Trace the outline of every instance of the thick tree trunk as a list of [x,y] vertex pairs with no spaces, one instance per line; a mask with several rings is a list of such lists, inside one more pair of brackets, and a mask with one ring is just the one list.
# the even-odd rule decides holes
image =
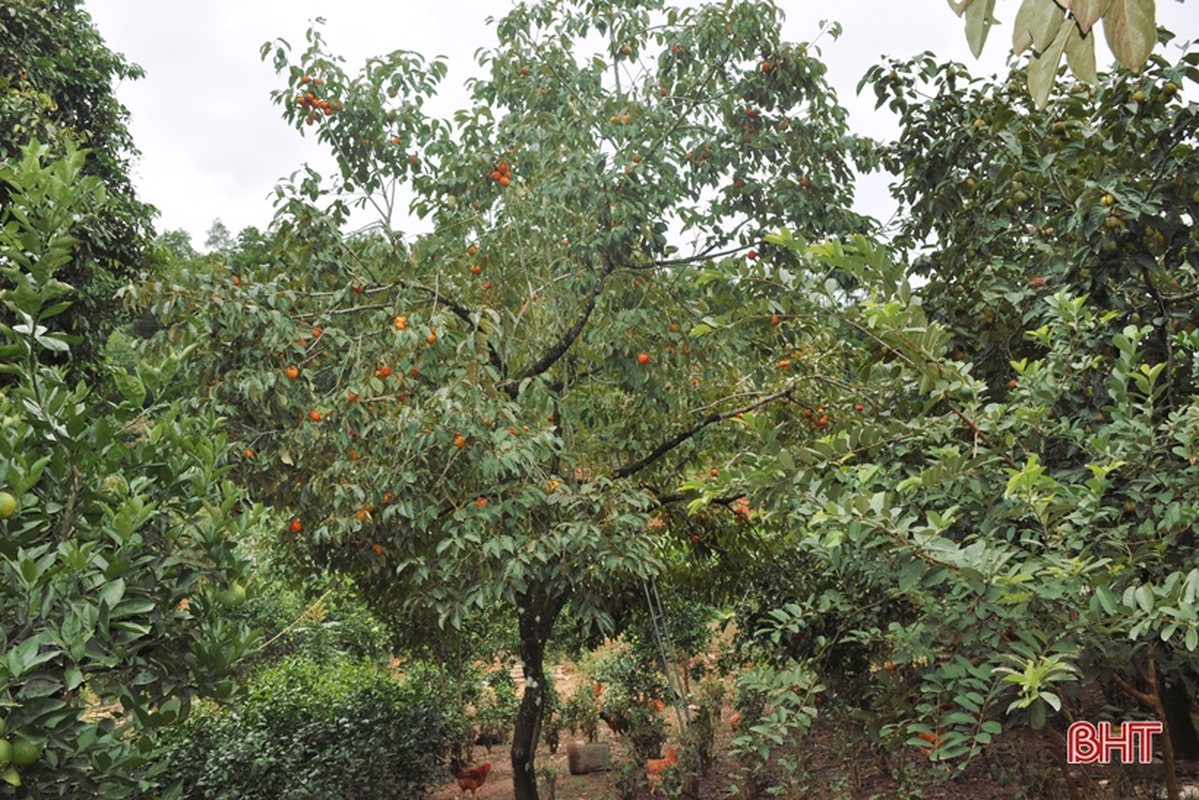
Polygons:
[[537,777],[535,767],[535,757],[546,700],[544,659],[546,645],[555,620],[567,600],[566,594],[549,596],[542,587],[518,598],[518,611],[520,642],[519,650],[525,677],[524,694],[517,714],[511,751],[515,800],[538,800]]

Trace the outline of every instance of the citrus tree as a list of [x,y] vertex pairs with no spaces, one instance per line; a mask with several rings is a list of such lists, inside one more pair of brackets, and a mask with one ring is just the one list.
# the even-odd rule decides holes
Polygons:
[[[1192,222],[1199,209],[1199,164],[1194,153],[1197,106],[1181,100],[1196,80],[1196,54],[1186,51],[1176,65],[1153,58],[1143,74],[1105,75],[1096,89],[1064,87],[1043,112],[1031,107],[1015,75],[1005,84],[975,81],[959,66],[924,59],[881,67],[867,77],[901,118],[901,137],[882,152],[899,174],[900,226],[891,252],[863,237],[849,243],[809,244],[785,234],[771,239],[809,262],[784,311],[793,316],[824,315],[847,369],[824,383],[828,429],[814,440],[789,443],[782,435],[811,422],[811,408],[762,429],[761,443],[742,459],[761,527],[789,549],[788,562],[805,566],[791,593],[776,580],[754,627],[830,682],[858,675],[857,693],[879,714],[874,729],[883,740],[925,746],[939,759],[968,761],[1008,723],[1046,727],[1055,751],[1064,753],[1063,726],[1083,710],[1082,687],[1100,684],[1129,711],[1144,708],[1167,724],[1162,745],[1170,782],[1176,753],[1190,755],[1197,741],[1188,715],[1199,637],[1193,602],[1199,587],[1192,497],[1196,489],[1196,248]],[[819,354],[837,359],[827,344],[790,364],[792,373],[820,374]]]
[[[176,323],[169,335],[203,352],[209,402],[229,416],[240,474],[253,493],[289,515],[278,544],[300,566],[343,569],[394,619],[456,624],[485,608],[509,608],[518,625],[525,684],[512,750],[518,798],[536,797],[532,758],[545,699],[543,657],[553,624],[569,599],[573,618],[603,624],[609,597],[656,574],[675,537],[659,507],[682,498],[680,480],[711,473],[753,409],[787,400],[786,388],[760,389],[763,371],[738,367],[749,354],[775,346],[770,294],[717,278],[741,273],[766,256],[760,233],[781,223],[818,235],[869,227],[848,208],[853,165],[870,166],[871,150],[850,135],[813,47],[780,41],[778,9],[755,2],[673,9],[662,3],[523,3],[495,23],[498,45],[479,51],[483,75],[470,83],[470,105],[444,121],[424,110],[446,66],[403,51],[372,59],[351,75],[313,27],[302,54],[281,42],[263,47],[287,83],[274,97],[298,131],[313,131],[337,158],[338,173],[328,180],[306,167],[281,186],[272,253],[258,265],[197,271],[146,290],[154,309]],[[354,203],[379,211],[380,223],[353,237],[339,231]],[[402,188],[427,230],[411,237],[394,230]],[[716,336],[725,314],[757,308],[755,324]]]
[[79,222],[101,212],[107,198],[99,178],[82,176],[85,154],[70,147],[58,161],[34,141],[19,160],[0,166],[8,201],[0,210],[0,300],[11,323],[0,324],[0,368],[6,384],[0,403],[0,685],[0,777],[34,797],[124,797],[153,785],[154,770],[146,767],[154,729],[182,718],[195,694],[231,695],[231,667],[251,642],[246,630],[214,619],[216,605],[242,601],[248,564],[233,542],[247,536],[256,515],[236,510],[242,494],[227,480],[215,417],[181,414],[172,381],[181,367],[180,353],[156,362],[138,362],[129,346],[113,341],[100,386],[79,381],[69,360],[72,338],[54,327],[70,303],[72,287],[55,277],[71,260]]
[[[66,332],[83,337],[75,346],[77,365],[95,358],[108,333],[117,323],[116,306],[110,301],[115,291],[141,268],[155,209],[137,199],[130,178],[130,163],[137,153],[126,124],[128,112],[115,96],[114,83],[142,77],[142,70],[108,48],[79,0],[42,0],[6,3],[0,10],[0,126],[0,159],[20,159],[22,148],[36,139],[62,158],[68,145],[91,150],[82,173],[102,179],[107,189],[107,202],[75,227],[77,242],[58,276],[76,287],[71,306],[58,322]],[[0,185],[0,207],[9,203],[8,188]]]

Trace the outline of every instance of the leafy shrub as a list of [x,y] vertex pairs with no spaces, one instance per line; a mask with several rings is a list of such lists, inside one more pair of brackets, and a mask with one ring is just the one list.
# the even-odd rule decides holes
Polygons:
[[508,669],[498,669],[488,673],[482,678],[485,688],[476,710],[475,721],[478,728],[479,742],[489,746],[507,741],[509,733],[513,728],[520,701],[516,694],[515,683]]
[[725,692],[725,685],[721,680],[714,678],[707,678],[699,685],[693,699],[697,707],[689,725],[682,735],[681,741],[684,755],[693,756],[694,766],[698,774],[705,775],[715,759],[715,748],[716,732],[719,725]]
[[628,728],[625,735],[633,751],[643,758],[659,758],[663,756],[662,747],[667,738],[665,722],[661,714],[643,704],[631,704],[617,710],[628,721]]
[[733,695],[734,707],[743,715],[737,733],[729,743],[729,754],[740,763],[741,767],[736,774],[737,789],[742,796],[755,797],[762,785],[762,781],[768,772],[778,770],[789,782],[800,775],[803,747],[799,738],[807,733],[816,717],[818,699],[827,689],[804,664],[794,663],[785,667],[761,665],[743,670],[734,677]]
[[[154,729],[175,723],[196,696],[228,696],[235,689],[230,669],[254,644],[246,628],[217,619],[214,609],[240,596],[252,565],[237,544],[253,534],[263,516],[228,479],[220,460],[227,444],[215,414],[184,412],[174,396],[187,354],[170,348],[157,360],[136,360],[128,351],[112,362],[81,363],[62,315],[79,296],[66,282],[87,225],[112,211],[103,181],[88,172],[85,154],[70,147],[59,160],[35,140],[13,161],[0,160],[0,465],[0,727],[33,763],[0,763],[4,791],[37,798],[125,797],[153,779],[143,759]],[[13,22],[14,4],[5,4],[5,26]],[[119,720],[106,710],[120,708]]]
[[593,684],[590,680],[583,680],[580,674],[580,679],[572,695],[563,706],[561,712],[561,718],[562,726],[570,730],[572,736],[580,734],[589,742],[595,742],[598,731],[598,721]]
[[386,627],[365,605],[344,582],[327,579],[303,590],[292,588],[281,582],[268,582],[244,604],[229,614],[259,630],[267,643],[259,660],[259,666],[266,666],[299,655],[314,661],[327,661],[345,658],[382,664],[390,654]]
[[436,684],[421,672],[402,682],[373,666],[348,660],[323,664],[297,656],[261,672],[251,684],[247,701],[237,710],[207,708],[194,714],[169,740],[168,773],[179,784],[183,797],[192,800],[299,800],[304,797],[331,800],[406,798],[420,795],[426,785],[439,779],[453,721],[448,712],[452,707],[434,688]]
[[548,748],[551,754],[556,754],[560,744],[560,735],[563,724],[561,701],[553,680],[546,681],[545,690],[545,706],[542,723],[542,739]]
[[666,680],[662,673],[659,651],[634,647],[631,643],[622,641],[613,647],[594,652],[587,661],[587,668],[595,679],[611,690],[618,690],[631,699],[642,701],[652,698],[663,699],[667,693]]

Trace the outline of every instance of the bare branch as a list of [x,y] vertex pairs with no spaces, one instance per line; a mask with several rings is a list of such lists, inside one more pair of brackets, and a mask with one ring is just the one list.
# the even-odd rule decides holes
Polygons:
[[612,479],[620,479],[630,476],[651,465],[667,453],[681,445],[711,425],[755,409],[786,396],[791,392],[793,387],[789,386],[781,390],[767,395],[754,403],[738,409],[721,413],[710,414],[692,427],[678,433],[656,446],[649,454],[640,459],[613,470]]
[[529,378],[543,374],[563,357],[580,335],[594,310],[606,281],[615,271],[614,265],[608,265],[600,275],[586,301],[581,313],[567,332],[540,358],[520,373],[516,378],[501,385],[501,389],[511,397],[515,397],[519,383]]

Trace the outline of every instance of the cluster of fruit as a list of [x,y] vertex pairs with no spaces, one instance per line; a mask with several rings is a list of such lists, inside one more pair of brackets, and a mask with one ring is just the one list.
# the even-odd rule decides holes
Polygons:
[[[339,101],[330,101],[316,97],[312,90],[298,95],[295,103],[308,112],[305,118],[306,124],[313,125],[320,115],[331,116],[336,111],[341,109],[342,105]],[[321,79],[304,75],[301,79],[301,84],[310,84],[314,87],[320,87],[323,83]]]
[[505,160],[499,161],[488,177],[493,181],[503,187],[509,186],[511,181],[510,169],[511,165]]
[[[10,738],[0,738],[0,778],[14,787],[21,786],[21,777],[18,768],[30,765],[37,761],[42,755],[44,746],[18,735]],[[4,722],[0,719],[0,736],[4,731]]]

